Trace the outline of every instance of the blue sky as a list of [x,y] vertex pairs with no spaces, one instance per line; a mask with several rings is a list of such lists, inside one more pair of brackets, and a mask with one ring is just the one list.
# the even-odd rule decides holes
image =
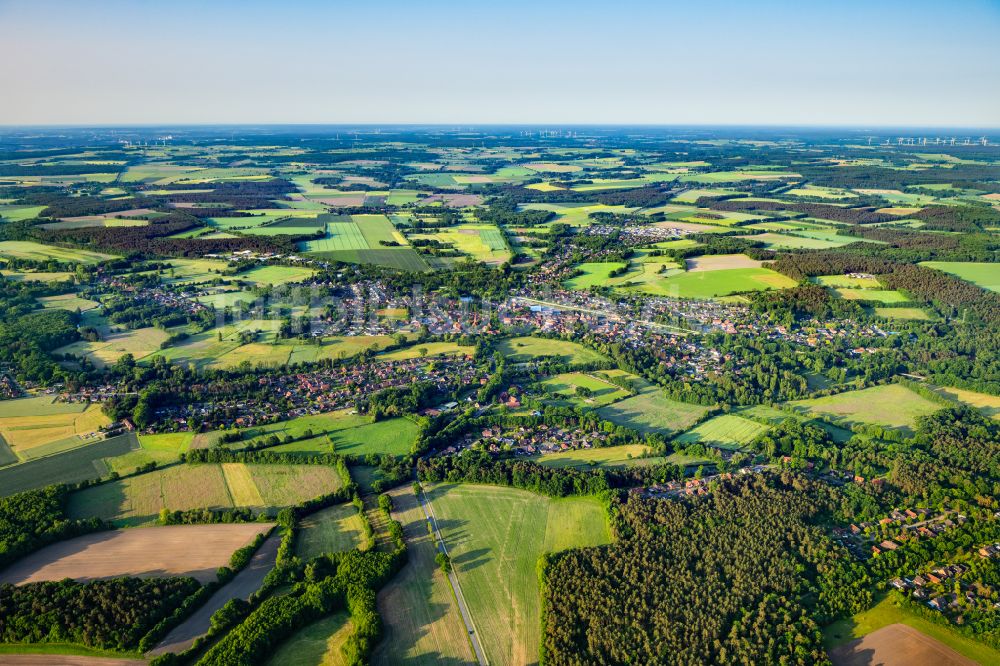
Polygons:
[[519,1],[493,2],[400,1],[110,0],[0,0],[0,124],[249,123],[469,123],[830,124],[1000,127],[1000,0],[784,2]]

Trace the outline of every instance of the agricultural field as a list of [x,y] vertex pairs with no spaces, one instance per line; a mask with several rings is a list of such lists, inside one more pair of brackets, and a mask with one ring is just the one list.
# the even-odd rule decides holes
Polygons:
[[767,268],[735,268],[731,269],[708,269],[690,270],[665,277],[650,285],[643,285],[640,289],[646,293],[679,298],[706,299],[746,292],[789,288],[795,286],[796,282],[790,278]]
[[[126,456],[139,448],[137,438],[130,433],[57,452],[36,459],[0,467],[0,497],[28,490],[58,483],[70,484],[93,480],[107,476],[109,472],[107,461],[115,459],[119,456]],[[2,454],[10,463],[12,454],[8,449]]]
[[619,262],[604,262],[600,263],[588,263],[578,264],[575,268],[583,273],[571,278],[565,282],[565,286],[571,289],[586,289],[592,287],[599,287],[611,284],[613,279],[610,274],[613,271],[619,270],[627,268],[627,264]]
[[363,525],[355,507],[350,502],[326,508],[309,515],[300,522],[299,531],[296,537],[295,554],[305,562],[323,554],[339,552],[364,547],[366,543]]
[[665,397],[659,389],[654,387],[647,387],[636,395],[598,409],[596,415],[613,422],[646,433],[656,432],[665,433],[677,433],[688,429],[701,418],[709,408],[675,401]]
[[661,464],[668,461],[666,457],[652,455],[652,451],[649,447],[639,444],[573,450],[542,454],[532,459],[542,466],[560,468],[579,468],[596,467],[607,468]]
[[473,347],[464,347],[452,342],[424,342],[391,351],[382,352],[378,355],[378,359],[389,361],[419,358],[432,358],[436,356],[471,355],[476,351]]
[[507,360],[516,363],[536,362],[546,358],[555,358],[561,362],[571,364],[589,364],[596,363],[606,360],[604,356],[577,343],[563,340],[524,336],[512,338],[503,340],[497,347]]
[[59,542],[35,552],[0,573],[0,583],[22,584],[43,581],[57,581],[70,578],[80,581],[87,581],[125,576],[145,578],[156,578],[166,576],[191,576],[203,584],[215,581],[218,567],[227,566],[234,551],[252,542],[257,535],[272,528],[274,524],[260,523],[164,526],[93,533]]
[[865,423],[900,429],[906,431],[912,428],[917,418],[941,409],[941,406],[919,395],[913,391],[899,384],[888,384],[817,398],[789,402],[788,405],[799,411],[821,418],[825,418],[849,425]]
[[513,488],[466,485],[438,485],[428,490],[429,498],[456,571],[478,635],[491,663],[531,664],[538,659],[539,629],[539,591],[536,570],[537,557],[543,553],[611,542],[605,510],[596,499],[583,498],[551,499]]
[[873,314],[890,319],[902,320],[927,321],[933,319],[932,315],[922,308],[906,307],[876,307]]
[[820,285],[837,288],[862,289],[878,289],[882,287],[881,283],[876,279],[872,277],[841,275],[830,275],[826,276],[815,276],[812,281]]
[[994,292],[1000,292],[1000,263],[951,262],[929,261],[919,264],[924,266],[945,272]]
[[[593,375],[577,372],[560,374],[546,379],[538,384],[542,391],[553,395],[552,400],[558,404],[563,404],[586,408],[594,408],[606,405],[629,396],[629,392],[611,383]],[[588,396],[578,394],[578,389],[588,392]]]
[[434,560],[437,548],[426,527],[426,517],[410,487],[404,486],[390,491],[393,503],[393,518],[401,522],[408,549],[407,564],[378,595],[378,607],[385,623],[385,633],[373,655],[371,663],[388,666],[401,663],[430,666],[441,663],[474,663],[475,658],[449,582]]
[[31,241],[0,241],[0,258],[5,257],[17,259],[25,259],[42,262],[53,260],[58,262],[92,264],[98,263],[112,259],[112,255],[80,249],[72,249],[43,244]]
[[905,303],[911,300],[903,293],[897,290],[871,289],[837,288],[833,290],[835,294],[841,298],[849,300],[855,300],[872,301],[887,304]]
[[[103,436],[98,433],[100,428],[110,423],[110,419],[104,414],[99,404],[82,404],[64,405],[74,410],[46,409],[47,405],[43,401],[31,404],[22,404],[3,412],[12,413],[22,412],[26,415],[0,415],[0,438],[5,444],[0,448],[13,453],[17,460],[26,461],[38,459],[101,440]],[[25,399],[11,402],[26,403]],[[32,409],[36,404],[39,409]]]
[[266,666],[340,666],[348,664],[341,648],[355,630],[349,614],[342,611],[324,617],[301,628],[287,640],[281,643],[266,662]]
[[147,525],[156,521],[161,509],[178,510],[242,507],[264,510],[298,503],[336,490],[342,484],[335,468],[319,465],[249,465],[234,463],[225,465],[213,464],[178,465],[81,490],[72,495],[68,510],[70,516],[76,518],[97,517],[119,526]]
[[710,447],[733,450],[740,449],[768,430],[767,426],[740,416],[729,414],[724,414],[712,418],[683,433],[673,440],[676,445],[687,445],[695,443],[699,443]]
[[510,259],[511,254],[506,240],[502,231],[494,225],[482,224],[463,224],[453,227],[449,227],[438,230],[432,234],[417,234],[414,238],[434,240],[447,244],[464,254],[480,262],[492,265],[499,265]]
[[935,393],[948,400],[964,404],[977,409],[987,416],[996,419],[1000,419],[1000,397],[983,393],[952,387],[939,386],[932,389]]
[[[953,666],[982,665],[1000,663],[1000,651],[985,644],[974,640],[949,627],[922,617],[901,602],[896,594],[890,592],[869,609],[844,620],[840,620],[823,629],[824,643],[836,666],[854,666],[862,662],[859,658],[870,659],[884,653],[887,658],[904,650],[907,660],[897,663],[910,663],[920,666],[944,665]],[[851,642],[870,636],[880,631],[884,633],[869,640],[859,652],[848,647]],[[951,655],[943,654],[921,638],[942,644],[952,651]],[[885,633],[886,628],[892,633]]]
[[311,268],[273,265],[256,267],[233,276],[236,279],[256,286],[263,285],[270,285],[274,286],[303,281],[312,276],[314,272]]
[[78,311],[82,312],[94,309],[100,306],[98,302],[81,297],[73,293],[52,296],[45,296],[37,299],[44,309],[59,309],[68,310],[74,312]]
[[404,417],[392,418],[373,422],[370,416],[354,414],[347,410],[301,417],[248,429],[243,432],[245,438],[260,438],[273,434],[283,438],[287,436],[300,439],[307,430],[315,433],[313,437],[279,445],[272,449],[278,452],[310,454],[335,452],[343,455],[364,456],[371,453],[403,456],[410,453],[417,431],[417,425],[411,420]]
[[137,329],[127,329],[120,332],[108,334],[98,341],[80,340],[58,349],[57,353],[82,359],[86,359],[97,368],[102,368],[113,364],[125,354],[131,354],[137,361],[160,351],[162,343],[169,337],[169,333],[162,329],[149,327]]

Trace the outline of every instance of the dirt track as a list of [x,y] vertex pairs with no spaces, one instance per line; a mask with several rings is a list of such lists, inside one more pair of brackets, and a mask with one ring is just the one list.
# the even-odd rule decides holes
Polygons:
[[248,523],[217,525],[188,525],[127,529],[93,533],[54,544],[24,558],[0,573],[0,582],[19,584],[68,578],[85,581],[122,576],[149,577],[191,576],[203,583],[215,580],[217,568],[228,564],[233,551],[250,543],[257,534],[268,529],[270,524]]
[[960,654],[949,647],[909,626],[901,624],[892,624],[873,632],[862,638],[829,650],[829,655],[834,666],[939,666],[976,666],[976,662]]

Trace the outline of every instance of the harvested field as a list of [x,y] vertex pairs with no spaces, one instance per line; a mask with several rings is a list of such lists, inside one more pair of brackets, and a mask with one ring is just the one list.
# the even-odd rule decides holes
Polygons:
[[696,272],[722,270],[745,268],[761,268],[762,262],[752,259],[746,255],[742,254],[733,254],[731,255],[706,255],[692,258],[686,260],[686,267],[688,272]]
[[190,575],[204,584],[215,580],[217,568],[227,565],[234,551],[252,542],[257,534],[267,531],[273,525],[262,523],[208,525],[179,525],[99,532],[74,538],[48,546],[20,560],[0,574],[0,583],[21,584],[70,578],[83,582],[122,576],[149,578]]
[[884,666],[976,666],[977,662],[962,655],[940,642],[905,624],[892,624],[850,643],[830,649],[829,656],[835,666],[868,666],[875,663]]

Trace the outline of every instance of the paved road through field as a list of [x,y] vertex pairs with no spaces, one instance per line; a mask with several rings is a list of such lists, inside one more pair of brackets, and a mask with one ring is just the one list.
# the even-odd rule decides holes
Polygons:
[[180,652],[187,649],[199,637],[209,630],[211,616],[231,599],[239,598],[248,599],[252,593],[259,589],[265,577],[274,567],[281,538],[280,532],[275,531],[261,546],[244,569],[239,572],[232,580],[214,593],[205,604],[169,633],[160,644],[148,653],[149,656],[156,656],[169,652]]
[[[468,632],[468,636],[473,647],[478,663],[482,666],[487,666],[488,662],[478,637],[471,614],[465,601],[455,570],[451,568],[447,573],[454,590],[461,616]],[[425,494],[421,491],[419,499],[425,515],[431,523],[435,533],[437,546],[440,551],[448,555],[447,547],[440,532],[432,506],[426,498]]]

